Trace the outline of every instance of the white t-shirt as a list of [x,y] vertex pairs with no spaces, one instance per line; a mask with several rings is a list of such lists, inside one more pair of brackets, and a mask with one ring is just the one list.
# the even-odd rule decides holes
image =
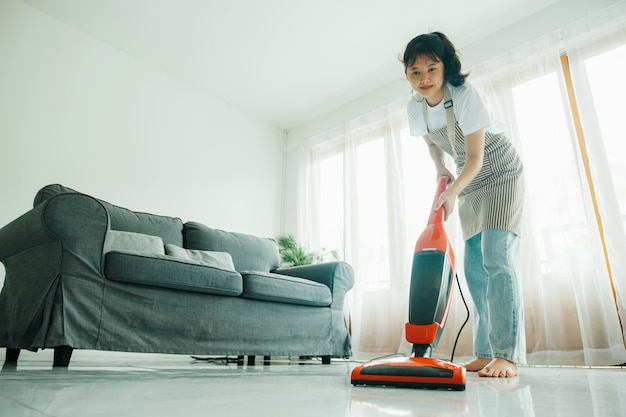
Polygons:
[[[494,134],[500,134],[505,132],[505,126],[493,117],[488,101],[484,93],[471,83],[465,82],[462,86],[454,87],[448,83],[453,103],[454,113],[459,126],[465,135],[471,134],[482,128]],[[423,114],[423,97],[416,95],[408,102],[407,109],[410,132],[411,136],[420,137],[427,135],[431,131],[435,131],[447,125],[446,111],[443,100],[435,107],[427,106],[428,112],[428,128]]]

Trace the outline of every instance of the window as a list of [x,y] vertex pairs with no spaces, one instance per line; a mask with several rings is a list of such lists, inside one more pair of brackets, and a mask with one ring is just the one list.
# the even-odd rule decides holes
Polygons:
[[[525,165],[526,195],[522,274],[527,328],[527,343],[530,362],[571,365],[614,363],[624,350],[619,305],[626,305],[626,296],[618,292],[622,284],[626,287],[626,261],[622,261],[626,238],[619,226],[626,225],[626,149],[621,125],[626,85],[620,77],[626,65],[626,46],[590,48],[578,53],[570,52],[572,66],[562,66],[556,44],[550,43],[550,54],[539,46],[522,65],[471,72],[489,74],[481,80],[474,76],[469,80],[478,84],[509,113],[501,116],[512,132],[512,137]],[[366,115],[343,126],[325,142],[316,141],[309,149],[309,206],[305,220],[314,241],[328,250],[340,249],[354,268],[356,281],[350,306],[354,350],[361,352],[396,352],[402,339],[398,325],[406,320],[411,263],[415,241],[425,226],[431,206],[436,182],[434,167],[423,140],[409,136],[406,117],[407,97],[387,106],[380,118]],[[445,225],[457,257],[457,271],[462,275],[463,243],[456,218]],[[458,296],[447,317],[452,328],[459,328],[465,318],[465,311]],[[577,124],[570,97],[569,68],[573,75],[581,123]],[[453,332],[444,333],[437,349],[448,353],[455,342]],[[471,336],[458,349],[458,355],[472,355]],[[454,167],[449,158],[447,167]]]
[[338,153],[320,160],[320,216],[321,220],[320,235],[320,243],[323,251],[330,250],[328,251],[338,250],[344,247],[344,221],[343,216],[344,208],[344,194],[343,161],[342,154]]
[[626,44],[590,58],[585,61],[588,78],[604,145],[613,184],[615,188],[623,224],[626,229],[626,151],[624,129],[624,99],[626,95],[626,83],[621,81],[626,67]]
[[519,127],[519,138],[523,146],[527,194],[531,195],[534,203],[525,207],[532,211],[533,229],[537,231],[538,254],[541,258],[541,272],[553,279],[557,277],[566,280],[573,264],[580,265],[582,260],[592,269],[593,259],[584,206],[578,202],[583,201],[576,162],[576,141],[572,139],[568,124],[567,108],[563,105],[561,85],[555,71],[524,83],[513,88],[513,93],[516,122]]
[[387,182],[384,157],[385,153],[383,138],[377,138],[357,146],[356,159],[356,186],[357,203],[360,208],[358,219],[358,228],[360,240],[360,252],[361,264],[366,272],[363,276],[364,285],[366,290],[390,289],[388,261],[388,241],[387,222],[388,217],[387,206]]

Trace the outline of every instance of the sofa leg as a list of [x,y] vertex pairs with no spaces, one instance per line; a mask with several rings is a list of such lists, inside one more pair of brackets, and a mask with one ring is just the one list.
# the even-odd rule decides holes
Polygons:
[[21,350],[19,349],[10,348],[6,348],[6,351],[5,364],[16,364],[18,360],[19,356]]
[[329,365],[331,363],[331,359],[330,355],[325,355],[321,357],[322,359],[322,364]]
[[53,367],[68,367],[73,351],[73,348],[69,346],[59,346],[54,348],[54,354]]

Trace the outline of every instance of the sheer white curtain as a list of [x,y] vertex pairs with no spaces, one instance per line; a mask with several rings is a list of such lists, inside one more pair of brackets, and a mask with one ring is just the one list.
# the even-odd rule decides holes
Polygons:
[[[568,46],[568,53],[584,128],[591,176],[597,201],[597,209],[602,228],[607,266],[616,305],[620,314],[622,335],[626,339],[626,259],[626,168],[626,148],[623,143],[626,136],[622,125],[624,104],[623,100],[626,95],[626,83],[620,81],[626,67],[626,2],[621,2],[603,12],[571,25],[563,31],[563,36]],[[603,29],[592,32],[594,36],[591,42],[579,42],[579,34],[591,33],[589,29],[597,26]]]
[[[489,92],[493,101],[508,112],[504,116],[511,128],[513,141],[521,152],[526,165],[527,195],[523,245],[523,279],[529,359],[530,363],[571,364],[622,364],[626,357],[622,323],[624,319],[624,269],[623,258],[626,248],[622,216],[617,203],[625,188],[615,187],[625,183],[626,151],[616,142],[624,137],[612,121],[619,120],[619,90],[626,91],[616,80],[626,66],[626,56],[621,50],[626,44],[624,25],[624,4],[622,3],[566,27],[558,33],[544,37],[501,58],[499,62],[487,63],[474,71],[485,75],[474,80]],[[572,97],[568,95],[562,56],[567,57],[574,82],[574,90],[582,124],[577,131],[570,108]],[[610,53],[603,65],[596,62],[603,53]]]
[[435,187],[435,175],[432,163],[424,150],[422,141],[409,137],[405,109],[408,96],[380,110],[363,116],[313,139],[306,144],[303,150],[307,175],[302,187],[301,206],[303,210],[300,229],[309,247],[339,251],[355,270],[356,282],[348,300],[346,313],[350,320],[354,350],[357,354],[374,355],[398,352],[403,337],[403,330],[408,310],[408,289],[413,248],[419,232],[426,222]]
[[[626,272],[624,223],[626,219],[626,161],[619,111],[624,107],[619,102],[626,94],[618,78],[626,65],[618,48],[626,43],[623,34],[623,4],[603,12],[605,17],[592,16],[471,70],[470,80],[483,88],[511,130],[511,136],[525,163],[527,192],[522,241],[524,299],[529,364],[608,365],[626,362],[622,323],[626,304]],[[422,139],[408,136],[405,108],[408,97],[305,142],[302,149],[306,174],[303,180],[301,206],[301,232],[310,248],[338,249],[355,270],[356,284],[346,309],[351,325],[355,354],[369,356],[410,351],[402,330],[407,317],[410,270],[414,244],[427,219],[435,187],[435,172]],[[448,358],[466,314],[457,290],[443,335],[434,355]],[[559,54],[568,52],[586,139],[581,147],[572,118]],[[463,247],[456,215],[445,224],[459,261],[463,256]],[[471,319],[457,346],[456,356],[472,356]],[[466,299],[472,309],[460,260],[457,267]],[[607,61],[598,61],[599,52],[612,51]],[[605,93],[619,99],[608,102]],[[610,81],[600,85],[597,79]]]

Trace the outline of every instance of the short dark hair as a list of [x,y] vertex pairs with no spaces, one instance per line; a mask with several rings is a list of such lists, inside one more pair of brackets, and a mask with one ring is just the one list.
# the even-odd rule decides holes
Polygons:
[[460,86],[464,84],[465,80],[469,74],[461,72],[461,63],[456,50],[452,42],[443,33],[437,32],[433,32],[417,36],[408,43],[401,61],[404,65],[405,75],[409,67],[412,66],[419,57],[427,57],[438,62],[443,62],[444,68],[444,79],[454,86]]

